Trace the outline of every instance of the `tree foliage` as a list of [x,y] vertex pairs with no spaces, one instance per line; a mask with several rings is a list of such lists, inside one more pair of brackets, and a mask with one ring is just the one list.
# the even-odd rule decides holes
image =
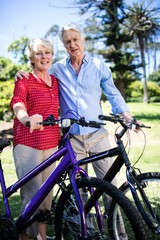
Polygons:
[[[127,100],[127,101],[132,102],[142,102],[143,94],[143,83],[139,81],[136,81],[131,83],[126,92]],[[148,93],[150,101],[151,102],[160,102],[160,87],[155,83],[151,81],[148,81]]]
[[15,75],[19,68],[18,65],[14,64],[10,59],[6,58],[0,57],[0,81],[5,81],[9,79],[14,78]]
[[146,103],[148,102],[147,80],[146,73],[146,65],[145,56],[147,45],[148,43],[153,42],[157,39],[160,33],[160,20],[159,16],[160,12],[160,8],[152,8],[151,5],[146,5],[144,1],[141,2],[133,3],[133,6],[128,7],[127,19],[129,22],[129,26],[131,30],[131,35],[133,35],[138,41],[139,48],[140,50],[141,62],[143,70],[143,79],[144,95],[143,102]]
[[59,30],[59,26],[55,24],[46,32],[45,37],[46,38],[49,36],[56,36],[57,35]]
[[9,120],[12,116],[12,112],[10,108],[10,101],[13,93],[14,83],[14,77],[18,70],[20,70],[29,71],[30,69],[27,64],[14,64],[10,59],[6,58],[0,57],[0,119],[3,120],[1,119]]
[[[133,1],[133,6],[127,6],[123,0],[101,0],[97,1],[93,0],[77,0],[76,3],[80,9],[80,13],[83,14],[89,13],[95,18],[99,20],[100,24],[99,29],[101,33],[99,36],[103,41],[106,47],[106,50],[101,52],[106,61],[110,63],[112,71],[114,75],[114,79],[117,86],[123,95],[125,95],[124,90],[132,80],[138,79],[137,71],[139,67],[143,67],[143,73],[142,78],[146,81],[144,81],[144,98],[147,103],[147,92],[145,62],[145,52],[146,42],[151,40],[155,41],[155,37],[159,35],[160,31],[160,27],[159,8],[151,8],[150,5],[146,5],[146,1],[135,3]],[[132,59],[134,48],[133,47],[135,36],[139,43],[139,47],[142,61],[138,65],[136,59],[137,55]],[[127,80],[126,76],[130,76]],[[132,56],[128,58],[129,55],[132,55]]]
[[149,81],[153,81],[153,82],[157,83],[157,84],[160,88],[160,67],[158,70],[151,73],[148,78]]
[[5,80],[13,79],[15,75],[19,69],[26,71],[29,71],[30,69],[28,65],[26,64],[17,64],[13,63],[10,59],[2,57],[0,57],[0,81],[7,81]]
[[137,80],[139,78],[138,73],[136,70],[140,65],[135,63],[135,59],[136,57],[130,47],[130,43],[133,39],[133,38],[122,24],[125,22],[126,16],[124,9],[124,2],[119,0],[107,1],[96,1],[92,0],[90,1],[85,0],[81,1],[77,1],[80,8],[81,14],[84,14],[90,10],[99,23],[98,32],[100,33],[94,38],[98,41],[103,41],[104,46],[102,50],[101,48],[98,53],[103,56],[106,62],[108,62],[112,71],[115,83],[118,88],[125,98],[125,90],[129,84],[133,81]]
[[13,53],[16,59],[18,59],[18,61],[22,64],[26,64],[28,61],[26,53],[27,46],[29,39],[28,37],[22,37],[18,40],[16,40],[9,46],[8,51]]
[[10,103],[13,92],[14,85],[14,81],[12,80],[8,80],[4,82],[0,82],[0,120],[10,120],[10,119],[12,116],[12,112],[10,108]]

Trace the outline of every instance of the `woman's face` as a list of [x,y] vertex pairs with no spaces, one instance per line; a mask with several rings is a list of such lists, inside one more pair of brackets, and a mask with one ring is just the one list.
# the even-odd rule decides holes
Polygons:
[[52,59],[53,55],[50,49],[46,48],[46,47],[41,45],[37,45],[34,49],[33,57],[34,67],[35,70],[44,71],[42,72],[47,71],[48,71],[48,70],[52,64]]

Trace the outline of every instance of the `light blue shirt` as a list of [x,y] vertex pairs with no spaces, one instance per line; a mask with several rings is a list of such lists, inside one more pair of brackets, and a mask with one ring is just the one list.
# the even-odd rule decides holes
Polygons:
[[[80,117],[85,117],[86,120],[99,121],[98,115],[102,114],[102,109],[100,105],[102,90],[105,95],[112,106],[112,110],[115,114],[124,112],[129,110],[122,96],[118,90],[115,86],[113,81],[111,71],[103,61],[91,56],[89,53],[86,53],[84,57],[83,62],[79,73],[78,75],[72,66],[70,61],[70,57],[61,60],[52,65],[49,73],[57,77],[59,81],[60,99],[60,111],[62,117],[70,117],[74,118],[73,113],[66,113],[69,111],[74,111],[75,117],[82,116]],[[77,134],[84,135],[92,132],[96,130],[95,128],[86,127],[82,127],[76,124],[73,124],[71,131],[72,134]]]

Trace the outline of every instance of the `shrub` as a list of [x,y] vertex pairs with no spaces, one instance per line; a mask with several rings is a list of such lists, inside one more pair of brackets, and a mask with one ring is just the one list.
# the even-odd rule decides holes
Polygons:
[[[132,102],[141,102],[143,99],[143,83],[139,81],[136,81],[131,83],[126,91],[126,100]],[[159,102],[160,100],[160,87],[154,82],[148,81],[147,84],[148,93],[149,101],[152,102]]]
[[0,81],[0,120],[8,120],[6,121],[10,120],[13,115],[12,116],[12,112],[10,108],[10,104],[11,98],[13,93],[14,83],[13,79],[5,81]]

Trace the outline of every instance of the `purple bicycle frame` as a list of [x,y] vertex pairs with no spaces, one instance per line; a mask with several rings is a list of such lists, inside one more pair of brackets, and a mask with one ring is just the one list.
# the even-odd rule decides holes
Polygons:
[[[15,224],[19,233],[26,228],[29,224],[31,217],[42,202],[57,182],[58,180],[67,169],[70,169],[70,180],[76,199],[80,215],[82,230],[82,236],[87,238],[87,229],[84,209],[82,203],[79,191],[77,187],[76,180],[76,174],[79,173],[86,177],[88,176],[86,172],[81,168],[77,166],[77,162],[76,157],[69,140],[65,140],[65,145],[59,149],[49,157],[42,163],[35,168],[22,178],[7,188],[6,188],[3,171],[1,164],[0,165],[0,180],[5,209],[6,213],[6,216],[12,219],[11,214],[8,198],[19,189],[34,177],[56,161],[59,160],[61,161],[51,174],[42,185],[35,195],[34,195],[30,201],[26,206],[19,216]],[[96,201],[95,205],[97,212],[97,217],[100,230],[103,228],[103,224],[100,209]]]

